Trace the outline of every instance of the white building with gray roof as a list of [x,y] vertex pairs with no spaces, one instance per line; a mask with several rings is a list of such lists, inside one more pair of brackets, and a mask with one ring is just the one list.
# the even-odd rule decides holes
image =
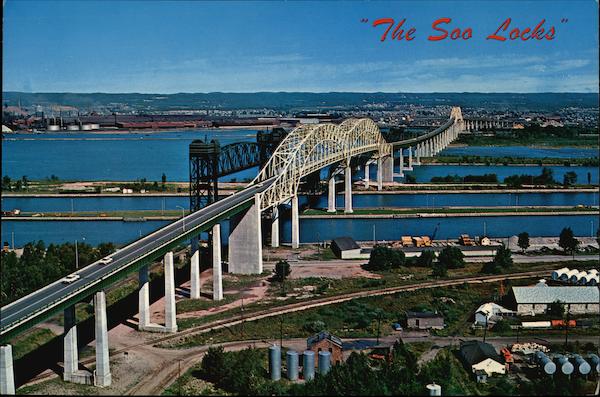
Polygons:
[[600,289],[596,286],[548,286],[543,279],[534,286],[526,286],[512,287],[512,292],[516,306],[517,315],[529,315],[544,314],[551,303],[559,301],[565,305],[565,310],[568,308],[572,314],[594,314],[596,315],[600,313]]

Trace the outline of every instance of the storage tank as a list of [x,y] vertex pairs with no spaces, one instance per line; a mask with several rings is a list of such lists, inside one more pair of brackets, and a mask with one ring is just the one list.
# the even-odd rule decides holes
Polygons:
[[566,272],[564,273],[558,278],[562,281],[567,282],[571,277],[579,272],[577,269],[573,269]]
[[591,364],[591,367],[598,373],[600,373],[600,359],[597,354],[589,353],[587,357]]
[[271,379],[275,381],[279,380],[281,376],[281,351],[279,345],[273,345],[269,347],[269,364]]
[[573,359],[575,363],[575,367],[580,374],[585,375],[589,374],[591,370],[591,367],[589,363],[583,359],[580,355],[574,353],[573,358]]
[[600,282],[600,278],[597,274],[595,275],[590,277],[588,281],[587,285],[594,286],[598,285]]
[[306,381],[314,379],[315,373],[315,361],[314,352],[309,350],[305,350],[303,354],[303,376]]
[[564,268],[561,268],[552,272],[551,276],[552,280],[558,280],[561,275],[569,271],[570,269],[566,267],[562,267]]
[[555,360],[556,360],[558,364],[557,367],[559,367],[563,374],[568,375],[572,374],[574,370],[574,365],[569,362],[568,358],[562,355],[559,354],[555,356]]
[[293,381],[298,379],[298,371],[299,373],[298,364],[299,366],[298,354],[297,352],[289,349],[286,353],[286,357],[287,375],[288,379]]
[[100,129],[100,125],[97,123],[93,123],[91,124],[90,125],[92,130],[96,130]]
[[318,354],[318,366],[319,374],[324,375],[330,370],[331,364],[331,353],[328,351],[319,351]]
[[537,363],[545,373],[549,375],[553,375],[556,371],[556,367],[555,363],[542,352],[539,351],[535,353],[535,360]]
[[580,280],[581,280],[587,276],[587,272],[583,271],[581,271],[571,277],[569,281],[573,284],[579,284]]
[[58,125],[48,125],[47,127],[47,131],[60,131],[60,126]]
[[428,390],[428,395],[431,396],[441,396],[441,386],[434,383],[426,385],[426,389]]
[[587,271],[590,274],[598,275],[599,273],[600,272],[596,269],[591,269]]
[[70,131],[79,131],[79,125],[75,124],[69,124],[71,125],[67,125],[67,130]]
[[92,130],[92,124],[84,124],[81,126],[81,130],[86,131]]

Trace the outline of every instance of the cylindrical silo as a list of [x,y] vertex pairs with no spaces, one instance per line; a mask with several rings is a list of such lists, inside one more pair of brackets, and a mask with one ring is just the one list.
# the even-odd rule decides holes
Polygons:
[[589,363],[583,359],[580,355],[576,354],[572,356],[575,363],[575,367],[580,374],[582,375],[586,375],[590,373],[591,369],[591,367]]
[[431,396],[441,396],[441,386],[434,383],[430,384],[429,383],[426,387],[428,391],[428,395]]
[[281,375],[281,355],[280,346],[276,345],[269,346],[269,364],[271,379],[276,381],[280,379]]
[[562,355],[556,355],[555,358],[558,364],[557,366],[558,366],[563,374],[568,375],[572,374],[574,370],[574,366],[569,362],[568,358]]
[[58,131],[60,130],[60,126],[58,125],[48,125],[47,127],[47,131]]
[[592,276],[590,276],[587,285],[594,286],[600,284],[600,278],[598,274]]
[[596,372],[600,373],[600,359],[597,354],[589,353],[587,357],[591,364],[591,366]]
[[583,271],[581,271],[571,276],[570,280],[569,281],[573,284],[578,284],[583,277],[584,279],[587,275],[587,272]]
[[297,352],[292,350],[287,350],[286,354],[287,376],[289,380],[293,381],[298,379],[298,369],[299,361]]
[[78,131],[80,129],[78,124],[71,124],[67,126],[67,130],[70,131]]
[[541,368],[545,373],[549,375],[553,375],[556,371],[556,367],[555,363],[551,360],[542,352],[539,351],[535,353],[536,361]]
[[306,381],[314,379],[315,373],[315,361],[314,352],[309,350],[305,350],[303,354],[303,376]]
[[319,352],[318,353],[318,366],[319,374],[324,375],[328,372],[331,366],[331,353],[328,351],[321,351]]
[[552,272],[551,277],[554,280],[558,280],[560,276],[564,273],[568,272],[570,269],[566,267],[562,267],[564,268],[561,268]]
[[560,280],[565,282],[569,281],[571,277],[579,272],[577,269],[572,269],[567,272],[563,273],[559,278]]

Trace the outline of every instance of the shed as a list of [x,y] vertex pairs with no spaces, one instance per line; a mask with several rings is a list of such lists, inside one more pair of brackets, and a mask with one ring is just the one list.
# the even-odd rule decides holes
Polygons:
[[418,312],[406,311],[407,325],[408,328],[429,329],[444,329],[444,319],[442,315],[437,313],[429,312]]
[[484,342],[474,340],[470,341],[462,342],[460,346],[460,356],[466,366],[475,374],[482,373],[477,371],[483,371],[487,376],[491,376],[494,374],[506,374],[506,367],[502,359],[498,354],[492,345]]
[[361,249],[354,239],[350,237],[339,237],[332,240],[331,247],[332,250],[336,256],[342,259],[348,259],[360,257],[361,253]]

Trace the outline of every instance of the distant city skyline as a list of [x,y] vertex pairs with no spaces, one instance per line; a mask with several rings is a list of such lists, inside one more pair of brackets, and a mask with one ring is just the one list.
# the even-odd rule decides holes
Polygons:
[[[275,2],[133,1],[122,2],[26,1],[7,0],[4,5],[3,91],[105,93],[252,92],[277,91],[300,92],[581,92],[598,93],[598,3],[593,0],[541,2],[537,1],[387,2]],[[556,27],[555,40],[500,42],[485,39],[508,17],[512,18],[511,28],[533,28],[544,18],[544,28]],[[372,27],[371,22],[379,18],[394,18],[397,23],[406,17],[405,28],[416,27],[416,39],[410,42],[379,39],[385,27]],[[469,41],[457,40],[427,41],[427,36],[435,33],[431,27],[433,21],[441,17],[453,18],[449,27],[472,28],[473,36]]]

